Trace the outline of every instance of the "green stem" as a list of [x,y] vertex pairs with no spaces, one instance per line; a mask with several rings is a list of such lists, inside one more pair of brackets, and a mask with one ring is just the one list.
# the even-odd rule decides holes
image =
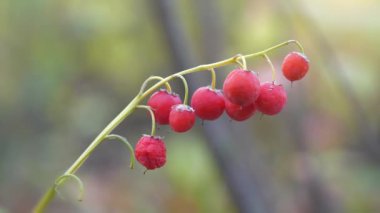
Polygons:
[[240,60],[243,62],[239,65],[241,65],[243,70],[247,70],[247,65],[245,57],[242,55],[240,55],[239,60]]
[[185,92],[183,104],[186,105],[187,105],[188,101],[188,92],[189,94],[188,89],[189,91],[188,86],[186,79],[181,75],[175,75],[175,77],[177,77],[181,79],[184,85],[184,88]]
[[260,56],[265,54],[269,52],[284,46],[288,45],[292,43],[295,43],[301,51],[303,54],[304,52],[304,50],[302,46],[298,41],[294,40],[289,40],[282,43],[281,43],[269,48],[262,51],[251,54],[245,55],[245,58],[248,58]]
[[[116,116],[101,132],[91,143],[85,150],[78,158],[66,171],[63,175],[74,174],[95,149],[103,140],[106,136],[110,134],[114,128],[115,128],[129,115],[134,111],[137,105],[141,100],[137,95],[121,112],[121,113]],[[55,184],[48,189],[48,190],[37,204],[33,211],[35,213],[42,213],[50,202],[55,197],[56,193],[55,188]]]
[[80,178],[73,174],[66,174],[57,178],[55,182],[55,189],[56,193],[58,193],[58,189],[60,185],[64,183],[66,179],[71,178],[75,180],[78,184],[80,192],[78,199],[78,201],[82,201],[83,197],[84,190],[84,186],[83,183]]
[[[150,76],[149,78],[144,81],[140,89],[139,95],[140,93],[141,95],[144,91],[148,83],[153,80],[163,80],[163,78],[159,76]],[[172,91],[170,84],[167,81],[165,84],[166,85],[166,89],[170,94]]]
[[105,136],[105,140],[117,140],[125,144],[129,150],[130,154],[130,169],[132,169],[134,168],[135,158],[134,151],[132,146],[125,137],[123,137],[119,135],[113,134],[111,134],[106,137]]
[[152,111],[151,107],[144,105],[138,105],[137,108],[145,109],[148,110],[151,116],[152,123],[151,136],[154,136],[155,135],[156,125],[154,112]]
[[[153,76],[147,79],[143,84],[138,94],[99,134],[75,161],[65,172],[62,176],[74,174],[83,164],[95,149],[117,126],[134,111],[141,101],[145,99],[149,95],[164,85],[167,85],[167,90],[171,90],[170,85],[167,83],[174,78],[179,75],[181,76],[192,73],[203,71],[207,71],[216,68],[237,63],[241,64],[239,61],[241,57],[244,57],[245,59],[262,55],[281,47],[289,44],[293,43],[297,44],[301,51],[304,52],[302,47],[298,41],[290,40],[279,44],[260,52],[255,53],[246,55],[238,55],[218,62],[207,64],[201,65],[188,69],[182,71],[164,78],[156,76]],[[36,205],[33,211],[35,213],[40,213],[44,211],[48,205],[56,195],[55,184],[46,191],[46,192]],[[148,89],[144,92],[147,85],[151,80],[161,80],[155,84]],[[155,127],[154,117],[153,113],[150,108],[150,110],[152,117],[152,135],[154,135]]]
[[48,189],[44,195],[40,200],[35,207],[33,211],[35,213],[40,213],[44,212],[44,211],[48,205],[54,198],[56,194],[55,185],[54,185]]
[[237,59],[236,63],[240,66],[240,68],[245,70],[246,64],[245,65],[245,60],[242,59],[243,55],[242,54],[238,54],[237,56],[236,54]]
[[265,54],[263,55],[266,60],[270,66],[271,67],[272,75],[272,81],[274,82],[276,79],[276,72],[272,62],[271,61],[267,54]]
[[112,120],[94,140],[87,148],[79,157],[74,163],[65,173],[66,174],[71,174],[76,172],[77,170],[84,162],[98,145],[103,141],[105,137],[111,133],[123,120],[133,112],[138,104],[141,100],[142,99],[137,96],[125,107],[123,111]]
[[290,42],[292,42],[296,44],[300,50],[301,50],[302,54],[306,54],[304,53],[304,49],[300,42],[299,42],[296,40],[290,40]]
[[210,69],[211,75],[211,87],[214,91],[216,87],[216,74],[214,68],[212,68]]

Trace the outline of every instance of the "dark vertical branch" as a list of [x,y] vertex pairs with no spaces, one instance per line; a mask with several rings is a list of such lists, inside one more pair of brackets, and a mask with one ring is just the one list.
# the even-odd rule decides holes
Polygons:
[[[240,212],[272,212],[269,204],[266,199],[265,191],[270,188],[266,182],[265,173],[263,167],[250,163],[252,156],[259,157],[251,150],[259,150],[252,147],[244,147],[244,144],[236,144],[245,140],[245,144],[251,143],[255,139],[250,139],[242,132],[232,133],[230,123],[226,119],[222,119],[217,122],[213,122],[212,125],[205,125],[204,130],[210,150],[214,156],[233,198]],[[182,69],[191,65],[195,65],[194,52],[189,44],[186,34],[179,21],[179,17],[176,14],[175,1],[167,0],[154,1],[154,7],[164,31],[169,47],[170,52],[176,69]],[[207,32],[203,31],[203,44],[212,50],[217,49],[212,45],[221,45],[213,36],[217,36],[217,33],[224,33],[219,31],[213,32]],[[204,27],[213,29],[210,25],[214,24],[213,19],[217,19],[214,13],[208,13],[205,20],[201,13],[202,31]],[[189,84],[193,89],[199,87],[199,81],[194,80],[193,76],[189,76]],[[213,3],[207,2],[203,2],[208,9],[206,11],[213,11],[209,8]],[[215,52],[214,51],[204,53],[212,59]],[[215,39],[215,43],[212,42],[208,43],[209,39]],[[254,162],[266,162],[260,159]]]
[[160,26],[162,26],[166,41],[170,50],[170,54],[174,68],[180,70],[195,64],[195,59],[193,54],[190,54],[195,51],[187,44],[189,40],[178,22],[179,17],[173,12],[176,11],[175,2],[170,0],[160,0],[158,1],[153,1],[152,3],[154,11],[159,19]]
[[206,1],[202,0],[196,0],[195,4],[197,11],[198,22],[200,26],[201,40],[200,39],[201,45],[201,52],[202,58],[206,61],[213,61],[219,59],[225,47],[224,40],[225,33],[221,15],[220,14],[217,2],[216,0],[210,0]]

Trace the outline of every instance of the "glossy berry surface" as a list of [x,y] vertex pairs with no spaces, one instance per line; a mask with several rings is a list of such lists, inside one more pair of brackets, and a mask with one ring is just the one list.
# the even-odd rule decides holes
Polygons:
[[225,107],[225,103],[223,95],[221,91],[219,90],[214,90],[209,87],[199,87],[194,93],[191,100],[191,107],[195,110],[195,114],[200,118],[203,120],[214,120],[221,116],[223,114]]
[[309,62],[307,58],[304,54],[297,52],[291,52],[284,58],[282,66],[282,70],[283,74],[288,80],[293,81],[299,80],[303,78],[306,74],[308,72],[309,66]]
[[169,116],[172,106],[182,103],[180,98],[177,94],[173,93],[169,93],[165,90],[160,90],[152,94],[147,103],[148,106],[150,106],[154,113],[155,117],[157,123],[160,124],[164,125],[165,124],[169,124]]
[[140,139],[136,145],[135,150],[135,156],[138,162],[142,164],[147,170],[151,170],[162,167],[166,162],[166,149],[165,144],[161,138],[148,135],[143,135]]
[[286,91],[284,89],[282,85],[275,85],[274,83],[270,82],[266,82],[261,85],[260,90],[260,94],[258,98],[255,103],[257,110],[258,110],[264,114],[269,115],[273,115],[277,114],[282,110],[286,103],[287,99]]
[[173,106],[169,116],[169,124],[173,131],[178,132],[185,132],[191,129],[193,126],[195,122],[196,117],[194,109],[187,105],[181,104]]
[[255,102],[259,94],[260,88],[260,83],[256,75],[253,71],[248,71],[241,69],[236,69],[229,73],[224,82],[223,89],[224,96],[232,103],[243,106]]
[[252,116],[253,116],[256,110],[255,103],[252,103],[245,106],[238,105],[230,102],[226,99],[225,102],[225,108],[226,112],[230,118],[236,121],[242,121],[246,120]]

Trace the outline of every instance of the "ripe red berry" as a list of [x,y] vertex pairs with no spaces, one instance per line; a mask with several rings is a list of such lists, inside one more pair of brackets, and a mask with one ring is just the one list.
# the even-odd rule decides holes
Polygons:
[[224,82],[223,89],[224,96],[232,103],[243,106],[253,103],[257,98],[259,94],[260,87],[260,83],[257,77],[253,71],[249,71],[241,69],[236,69],[229,73]]
[[225,106],[224,98],[222,92],[219,90],[214,90],[209,87],[201,87],[196,90],[193,95],[191,101],[191,107],[195,110],[195,114],[200,118],[204,120],[214,120],[221,116],[223,113]]
[[261,85],[260,90],[260,94],[258,98],[255,103],[256,106],[258,110],[264,114],[270,115],[274,115],[279,113],[282,110],[286,103],[287,99],[286,91],[284,89],[282,85],[275,85],[274,83],[270,82],[266,82]]
[[237,105],[233,103],[232,103],[226,99],[225,102],[225,106],[226,112],[229,116],[232,119],[238,121],[242,121],[246,120],[251,117],[255,113],[256,109],[255,104],[254,102],[245,106]]
[[305,76],[308,71],[309,67],[309,62],[307,58],[304,54],[297,52],[291,52],[284,58],[282,66],[282,71],[284,75],[288,80],[293,81],[299,80]]
[[166,162],[166,149],[165,144],[162,139],[163,138],[147,135],[143,135],[140,139],[136,145],[135,150],[135,154],[137,161],[141,163],[147,170],[151,170],[162,167]]
[[153,111],[155,116],[156,122],[163,125],[169,123],[169,116],[171,109],[171,107],[182,102],[178,95],[174,93],[170,93],[165,90],[160,90],[152,94],[147,103],[148,107],[149,105]]
[[171,128],[176,132],[185,132],[191,129],[193,126],[195,122],[195,114],[194,109],[187,105],[182,104],[178,104],[178,105],[173,106],[169,116],[169,123]]

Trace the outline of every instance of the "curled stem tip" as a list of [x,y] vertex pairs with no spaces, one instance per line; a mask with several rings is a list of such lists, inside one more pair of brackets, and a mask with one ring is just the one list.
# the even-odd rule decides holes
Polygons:
[[212,68],[210,69],[211,75],[211,88],[214,90],[216,87],[216,74],[214,68]]
[[175,75],[175,77],[177,77],[181,79],[183,83],[185,92],[183,104],[186,105],[187,105],[188,101],[188,92],[189,94],[188,90],[189,90],[188,88],[188,84],[185,78],[181,75]]
[[[146,88],[148,83],[153,80],[157,80],[161,81],[165,79],[164,78],[159,76],[151,76],[145,80],[142,85],[139,92],[139,95],[142,95],[144,93],[145,89]],[[169,82],[165,82],[166,90],[170,93],[172,90],[170,85]]]
[[151,108],[151,107],[144,105],[138,105],[137,108],[139,108],[148,110],[151,116],[152,122],[151,136],[154,136],[155,134],[156,125],[154,113],[152,109]]
[[271,67],[272,75],[272,81],[274,82],[276,79],[276,72],[273,64],[267,54],[263,54],[263,56],[266,60],[270,66]]
[[125,137],[123,137],[119,135],[113,134],[109,134],[111,135],[108,135],[103,139],[108,140],[117,140],[125,144],[129,150],[130,154],[130,166],[129,164],[130,169],[133,169],[134,167],[135,159],[134,150],[132,146]]
[[83,199],[84,190],[84,186],[83,183],[79,177],[73,174],[65,174],[57,178],[54,184],[54,190],[58,193],[56,194],[60,194],[58,188],[59,190],[59,186],[60,186],[64,183],[67,178],[71,178],[75,180],[78,184],[79,188],[79,192],[78,201],[82,201]]

